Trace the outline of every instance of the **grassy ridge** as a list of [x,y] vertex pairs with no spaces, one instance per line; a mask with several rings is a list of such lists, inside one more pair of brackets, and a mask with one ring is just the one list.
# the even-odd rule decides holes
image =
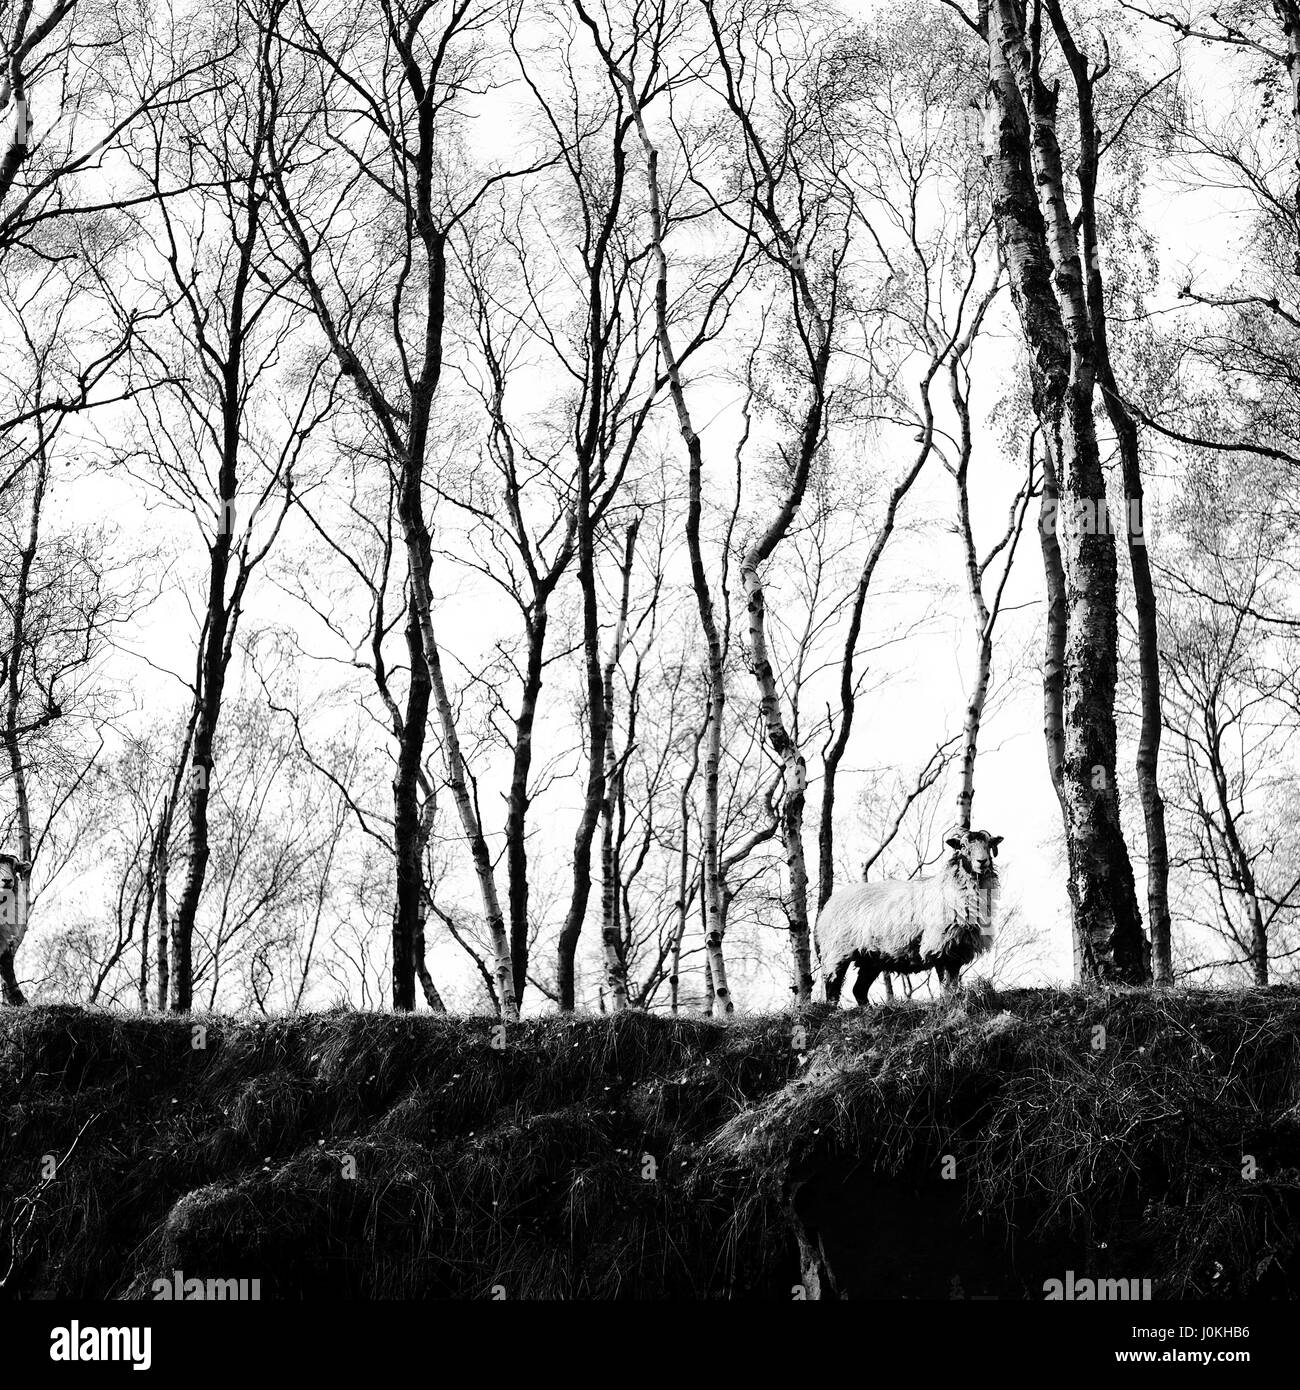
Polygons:
[[[0,1271],[7,1296],[148,1296],[151,1281],[181,1268],[187,1276],[260,1277],[264,1297],[491,1297],[685,1297],[787,1297],[800,1275],[790,1196],[818,1184],[822,1227],[846,1227],[868,1267],[874,1226],[858,1199],[901,1183],[933,1217],[936,1249],[955,1225],[992,1248],[1058,1240],[1080,1255],[1117,1243],[1156,1281],[1157,1296],[1300,1295],[1300,990],[1240,993],[971,992],[954,1005],[917,1004],[714,1023],[638,1015],[539,1021],[512,1027],[495,1048],[493,1020],[334,1013],[258,1023],[118,1015],[63,1007],[0,1011]],[[55,1177],[43,1178],[43,1155],[59,1160]]]

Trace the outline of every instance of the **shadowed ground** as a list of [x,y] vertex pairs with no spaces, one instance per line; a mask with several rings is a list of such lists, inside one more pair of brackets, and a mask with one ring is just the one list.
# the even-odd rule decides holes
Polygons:
[[8,1296],[148,1297],[157,1277],[260,1278],[263,1297],[675,1297],[790,1298],[795,1285],[857,1297],[1040,1297],[1048,1277],[1151,1278],[1156,1297],[1300,1297],[1300,989],[1243,992],[970,991],[954,1001],[713,1022],[633,1015],[524,1023],[499,1036],[493,1020],[337,1012],[257,1023],[40,1008],[0,1012],[0,1270]]

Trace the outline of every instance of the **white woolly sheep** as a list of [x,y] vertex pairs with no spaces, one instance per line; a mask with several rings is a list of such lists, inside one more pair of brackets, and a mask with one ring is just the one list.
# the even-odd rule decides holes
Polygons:
[[853,992],[858,1005],[866,1004],[869,987],[883,971],[908,974],[935,968],[946,993],[956,988],[961,968],[991,948],[999,879],[993,861],[1003,837],[980,831],[954,830],[945,841],[954,853],[938,874],[910,880],[859,883],[835,890],[821,910],[815,927],[815,944],[825,983],[827,1001],[837,1005],[847,968],[854,962],[859,969]]

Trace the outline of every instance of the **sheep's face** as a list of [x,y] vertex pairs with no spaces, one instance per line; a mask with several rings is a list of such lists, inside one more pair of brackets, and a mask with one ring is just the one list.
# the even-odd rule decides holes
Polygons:
[[979,881],[984,881],[994,876],[996,871],[994,863],[1002,836],[994,836],[982,831],[959,831],[947,839],[946,844],[955,851],[955,857],[966,872]]

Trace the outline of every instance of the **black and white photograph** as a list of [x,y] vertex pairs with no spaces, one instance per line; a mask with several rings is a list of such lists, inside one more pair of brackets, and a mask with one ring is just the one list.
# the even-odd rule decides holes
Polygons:
[[[712,1376],[789,1338],[794,1360],[879,1331],[886,1361],[830,1351],[850,1375],[902,1363],[1021,1372],[1278,1361],[1300,1287],[1300,0],[0,0],[0,1354],[14,1374],[236,1374],[259,1369],[334,1372],[382,1338],[437,1375],[448,1330],[496,1369],[534,1376],[566,1341],[589,1362],[672,1359]],[[557,1327],[509,1306],[563,1303],[696,1305],[609,1324],[592,1308]],[[795,1305],[866,1302],[849,1323]]]

